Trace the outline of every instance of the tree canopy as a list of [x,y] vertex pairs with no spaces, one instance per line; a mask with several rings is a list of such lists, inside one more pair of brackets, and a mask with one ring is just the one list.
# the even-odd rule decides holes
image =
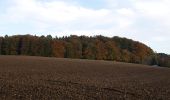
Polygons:
[[116,36],[111,38],[102,36],[101,35],[92,37],[71,35],[70,37],[54,38],[50,35],[44,36],[37,37],[39,36],[25,35],[6,36],[4,37],[0,37],[0,55],[20,55],[41,56],[50,57],[69,58],[88,59],[103,60],[118,61],[122,62],[135,63],[144,64],[157,65],[161,66],[170,67],[170,63],[167,61],[170,61],[170,56],[165,54],[160,54],[154,53],[152,49],[146,45],[137,41],[131,40],[132,39],[123,38]]

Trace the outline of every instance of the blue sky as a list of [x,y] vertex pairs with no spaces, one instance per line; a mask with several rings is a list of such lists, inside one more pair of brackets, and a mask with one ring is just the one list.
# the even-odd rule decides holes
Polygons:
[[144,43],[151,47],[154,51],[158,52],[162,52],[170,54],[170,27],[170,0],[0,0],[0,36],[9,35],[25,34],[42,35],[46,35],[50,34],[53,36],[64,36],[73,34],[78,35],[85,35],[90,36],[99,35],[110,36],[108,37],[118,36],[130,38]]

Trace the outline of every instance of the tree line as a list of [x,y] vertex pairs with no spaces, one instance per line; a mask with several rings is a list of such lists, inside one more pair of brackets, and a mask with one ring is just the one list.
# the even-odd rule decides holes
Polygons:
[[67,58],[86,59],[103,60],[118,61],[122,62],[135,63],[141,64],[156,65],[168,67],[170,67],[169,60],[170,56],[165,54],[158,54],[154,52],[151,48],[140,42],[125,38],[123,38],[116,36],[111,38],[102,36],[100,35],[91,37],[85,36],[78,36],[74,35],[63,37],[58,38],[58,37],[54,38],[50,35],[44,36],[22,35],[19,35],[9,36],[7,35],[3,37],[0,37],[0,55],[19,55],[40,56],[50,57]]

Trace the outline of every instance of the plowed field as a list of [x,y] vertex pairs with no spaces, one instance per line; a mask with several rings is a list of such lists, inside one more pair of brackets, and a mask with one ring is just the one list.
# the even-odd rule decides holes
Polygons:
[[81,60],[75,59],[64,59],[56,58],[40,57],[18,56],[0,56],[0,100],[166,100],[170,99],[170,69],[152,66],[124,63],[108,61]]

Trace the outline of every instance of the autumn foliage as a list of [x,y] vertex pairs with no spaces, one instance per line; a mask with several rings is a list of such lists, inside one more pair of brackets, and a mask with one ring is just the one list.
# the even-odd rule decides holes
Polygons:
[[[52,36],[51,35],[38,37],[38,36],[27,35],[23,35],[9,36],[6,35],[5,37],[0,37],[0,55],[20,55],[41,56],[51,57],[66,58],[70,58],[87,59],[104,60],[117,61],[133,63],[150,64],[155,65],[155,64],[163,66],[165,62],[167,67],[168,66],[169,66],[166,59],[163,58],[154,53],[153,50],[144,44],[137,41],[134,41],[130,39],[125,38],[121,38],[117,36],[110,38],[102,36],[86,37],[88,36],[80,36],[72,35],[68,37],[57,38],[52,38]],[[158,62],[161,61],[161,64]]]

